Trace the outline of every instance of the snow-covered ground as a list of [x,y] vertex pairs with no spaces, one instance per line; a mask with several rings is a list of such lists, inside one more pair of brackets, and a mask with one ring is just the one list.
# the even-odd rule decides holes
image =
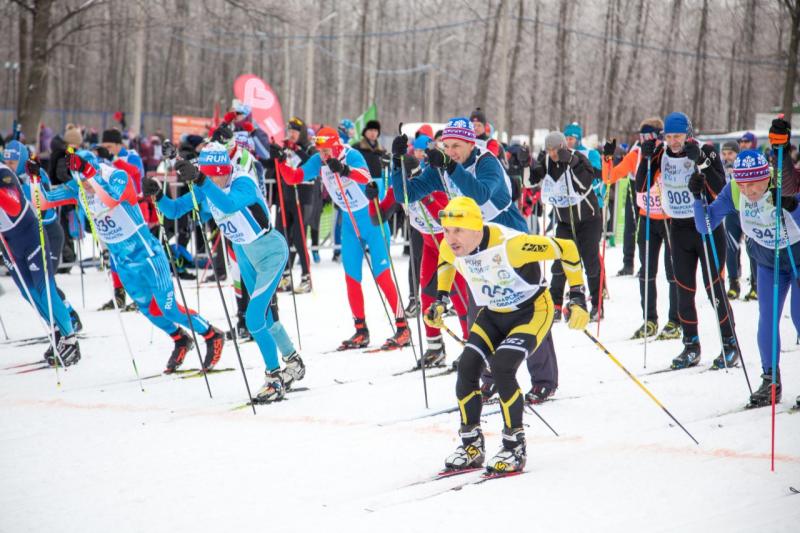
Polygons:
[[[450,491],[459,478],[407,487],[435,473],[457,444],[457,413],[407,420],[426,413],[420,373],[391,377],[414,364],[411,349],[386,354],[326,353],[353,332],[340,268],[325,251],[323,264],[314,266],[315,293],[296,296],[307,376],[284,402],[249,410],[231,410],[247,399],[233,346],[228,344],[219,367],[237,367],[237,371],[209,376],[214,399],[210,399],[203,380],[163,376],[144,381],[145,392],[140,391],[115,313],[93,311],[111,294],[104,273],[89,271],[86,277],[86,308],[82,311],[79,275],[61,275],[57,279],[84,318],[83,361],[62,374],[59,388],[53,369],[18,374],[29,367],[10,367],[40,360],[45,344],[23,345],[12,341],[41,335],[41,327],[7,276],[1,278],[0,312],[12,340],[0,345],[0,531],[116,532],[205,531],[491,531],[724,531],[795,532],[800,530],[800,495],[791,494],[789,486],[800,487],[800,415],[786,413],[800,391],[800,350],[793,351],[794,332],[788,317],[782,322],[784,397],[777,416],[776,472],[770,472],[770,409],[732,412],[746,404],[748,393],[741,369],[703,373],[720,348],[711,306],[703,294],[697,297],[704,354],[702,368],[644,376],[646,385],[701,443],[697,446],[599,350],[585,336],[554,325],[561,375],[556,400],[536,408],[560,434],[558,438],[527,412],[528,474]],[[608,276],[611,295],[599,338],[634,374],[665,368],[680,349],[680,341],[650,342],[647,371],[642,368],[643,344],[627,339],[641,322],[637,280]],[[172,342],[137,313],[124,313],[124,321],[142,377],[160,373],[169,355]],[[761,373],[755,338],[758,304],[733,302],[750,381],[756,387]],[[426,387],[431,411],[454,406],[454,375],[429,379]],[[370,280],[364,282],[373,343],[382,341],[391,331]],[[200,288],[200,311],[222,328],[225,322],[216,287],[209,284]],[[262,383],[263,363],[254,343],[240,347],[252,391]],[[489,455],[497,451],[502,421],[495,406],[485,407],[484,427]],[[295,336],[291,296],[280,295],[281,314],[288,331]],[[621,266],[621,248],[609,249],[607,263],[610,275]],[[407,260],[394,253],[401,283],[405,285]],[[183,283],[191,306],[198,305],[193,281]],[[448,339],[449,361],[458,354],[457,345]],[[530,386],[523,366],[519,375],[524,391]],[[186,366],[198,366],[195,352],[187,356]],[[658,302],[664,324],[666,297]]]

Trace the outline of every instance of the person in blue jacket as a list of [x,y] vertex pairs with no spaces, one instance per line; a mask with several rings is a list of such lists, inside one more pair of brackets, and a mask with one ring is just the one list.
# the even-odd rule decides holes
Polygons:
[[[3,151],[3,157],[7,166],[15,172],[20,181],[24,193],[29,202],[34,203],[32,192],[32,186],[43,186],[49,189],[51,185],[48,175],[36,160],[29,160],[29,151],[24,144],[16,140],[11,140]],[[63,247],[65,237],[63,228],[58,222],[58,213],[57,208],[52,207],[42,211],[40,215],[44,231],[47,235],[49,243],[50,265],[55,273],[61,262],[61,251]],[[75,331],[79,332],[82,328],[82,324],[78,315],[61,289],[57,287],[60,296],[67,308]]]
[[24,299],[30,303],[48,326],[55,325],[56,354],[50,346],[45,355],[48,364],[52,366],[58,362],[64,366],[69,366],[78,362],[81,357],[80,349],[68,311],[57,289],[55,279],[55,266],[50,259],[45,269],[43,254],[51,259],[50,246],[47,234],[43,235],[46,254],[42,253],[38,219],[33,206],[26,196],[17,175],[5,164],[0,163],[0,235],[2,239],[2,253],[4,261],[20,291]]
[[209,142],[200,152],[196,167],[192,161],[179,160],[175,167],[180,182],[195,184],[193,190],[174,200],[162,195],[160,186],[152,180],[145,181],[147,194],[156,194],[158,207],[166,217],[174,219],[192,210],[196,203],[202,215],[206,213],[212,216],[225,237],[231,241],[241,274],[250,296],[245,316],[247,328],[259,347],[266,366],[266,380],[253,401],[265,403],[281,400],[290,384],[305,377],[305,364],[294,349],[288,357],[284,357],[285,369],[281,371],[276,344],[292,345],[281,323],[273,318],[270,303],[288,258],[288,247],[283,236],[273,228],[265,201],[254,176],[231,162],[227,149],[217,142]]
[[[780,358],[780,334],[777,340],[778,347],[774,347],[772,338],[774,321],[781,316],[785,299],[791,286],[791,317],[796,329],[800,333],[800,282],[797,278],[796,261],[800,256],[800,209],[797,209],[800,195],[781,195],[781,235],[775,235],[777,190],[772,182],[769,164],[765,156],[755,150],[745,150],[738,154],[733,166],[733,181],[727,183],[714,201],[707,206],[700,196],[706,185],[703,173],[695,173],[689,181],[689,188],[695,197],[693,205],[695,226],[698,232],[705,234],[714,229],[730,214],[737,214],[740,218],[742,230],[748,236],[747,243],[748,251],[757,264],[757,286],[759,310],[757,340],[763,374],[761,386],[750,396],[749,407],[759,407],[771,404],[771,388],[774,352],[776,365]],[[770,130],[770,138],[773,150],[784,148],[783,177],[791,176],[792,166],[789,154],[789,123],[781,119],[775,119]],[[778,317],[773,316],[775,272],[774,268],[776,239],[779,247],[778,295]],[[776,402],[780,401],[782,389],[779,366],[777,370]]]
[[592,185],[598,200],[598,204],[601,209],[604,208],[606,187],[602,180],[602,159],[598,150],[586,147],[582,142],[582,128],[579,123],[574,122],[565,126],[563,133],[566,139],[568,149],[579,152],[586,156],[590,163],[594,171],[595,178],[592,183]]
[[[84,150],[68,155],[67,166],[75,179],[44,194],[50,200],[76,202],[87,217],[91,218],[98,237],[106,246],[122,285],[137,305],[139,311],[154,325],[169,335],[176,344],[166,366],[165,373],[172,373],[182,364],[194,340],[183,328],[191,327],[206,340],[206,354],[203,364],[203,370],[211,370],[220,359],[224,342],[223,334],[194,311],[184,309],[177,302],[169,264],[163,248],[148,228],[139,205],[139,197],[127,172],[114,167],[109,160],[100,158],[92,152]],[[86,198],[84,203],[77,179],[82,180]]]

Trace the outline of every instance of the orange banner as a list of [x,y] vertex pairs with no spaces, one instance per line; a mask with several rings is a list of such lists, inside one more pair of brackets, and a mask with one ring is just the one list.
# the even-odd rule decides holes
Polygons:
[[174,115],[172,118],[172,142],[177,146],[179,145],[181,136],[185,134],[194,134],[202,136],[206,136],[212,123],[212,119],[207,117],[187,116],[180,116]]

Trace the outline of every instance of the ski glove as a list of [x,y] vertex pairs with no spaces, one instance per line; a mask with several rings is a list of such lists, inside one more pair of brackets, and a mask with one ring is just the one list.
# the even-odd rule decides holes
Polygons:
[[326,163],[329,169],[333,172],[343,177],[348,176],[350,172],[350,168],[346,164],[342,163],[339,159],[333,157],[328,159]]
[[282,162],[286,160],[286,155],[283,149],[278,145],[274,143],[270,143],[269,150],[270,158],[276,161],[280,161]]
[[703,173],[699,171],[695,171],[690,178],[688,182],[688,188],[693,195],[696,199],[700,199],[700,196],[705,187],[705,177]]
[[163,195],[163,191],[160,183],[157,181],[149,177],[144,177],[142,180],[142,191],[143,195],[148,196],[155,196],[155,200],[159,201]]
[[[797,208],[798,202],[795,196],[781,196],[781,209],[791,213]],[[773,205],[777,205],[777,189],[773,188],[770,191],[772,198]]]
[[705,158],[699,145],[693,142],[685,142],[683,149],[684,153],[688,159],[699,165],[702,164]]
[[445,295],[442,295],[428,307],[424,317],[424,321],[429,327],[436,328],[441,328],[444,324],[443,318],[447,310],[447,306],[449,302],[449,298]]
[[205,176],[189,161],[181,160],[176,163],[175,168],[177,175],[179,181],[183,183],[194,183],[200,186],[205,180]]
[[377,183],[373,182],[368,183],[365,188],[365,194],[368,200],[372,203],[379,198],[379,193]]
[[557,152],[558,162],[560,162],[569,163],[572,155],[571,151],[565,148],[560,148]]
[[652,158],[656,151],[656,147],[657,147],[655,139],[649,139],[640,144],[641,152],[642,156],[646,158]]
[[99,158],[108,161],[112,161],[114,157],[106,147],[99,145],[94,148],[95,152]]
[[175,159],[177,155],[177,150],[173,143],[169,140],[165,140],[162,144],[162,149],[163,157],[170,160]]
[[408,150],[408,138],[405,134],[395,137],[392,143],[392,156],[398,159],[405,155]]
[[220,143],[224,144],[233,137],[233,132],[230,127],[225,121],[216,128],[211,137],[211,141]]
[[78,172],[87,178],[93,177],[95,173],[95,169],[85,160],[76,154],[75,153],[71,153],[66,156],[68,170]]
[[426,152],[429,165],[435,168],[444,169],[450,174],[454,173],[456,166],[456,162],[454,161],[442,151],[438,149],[428,149]]
[[31,159],[25,162],[25,170],[29,177],[39,177],[40,173],[40,165],[38,161]]
[[608,157],[613,157],[616,151],[617,144],[615,138],[610,142],[605,142],[603,148],[603,156]]
[[586,308],[586,300],[583,286],[571,287],[569,295],[570,299],[564,310],[564,314],[568,321],[568,326],[570,329],[583,330],[588,325],[589,319],[589,314]]
[[791,126],[787,121],[782,118],[775,118],[772,122],[769,132],[769,140],[771,145],[775,148],[788,145],[791,133]]

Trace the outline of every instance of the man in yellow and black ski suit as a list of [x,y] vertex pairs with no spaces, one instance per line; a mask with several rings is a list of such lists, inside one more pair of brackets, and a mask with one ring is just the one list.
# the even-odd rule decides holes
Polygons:
[[524,469],[526,455],[522,421],[524,398],[516,378],[517,368],[539,345],[548,333],[553,321],[554,305],[543,274],[542,260],[560,260],[570,286],[570,300],[567,309],[570,328],[583,329],[588,322],[581,264],[576,245],[572,240],[525,234],[491,223],[484,224],[479,206],[470,197],[456,197],[439,213],[446,238],[441,242],[438,269],[438,299],[427,309],[425,321],[433,326],[441,326],[449,292],[457,271],[463,275],[477,304],[482,307],[472,327],[458,366],[456,393],[461,414],[460,436],[463,444],[444,461],[447,469],[479,468],[484,462],[484,439],[480,428],[481,400],[479,378],[485,365],[489,365],[497,384],[504,423],[502,448],[486,467],[489,472],[508,472]]

